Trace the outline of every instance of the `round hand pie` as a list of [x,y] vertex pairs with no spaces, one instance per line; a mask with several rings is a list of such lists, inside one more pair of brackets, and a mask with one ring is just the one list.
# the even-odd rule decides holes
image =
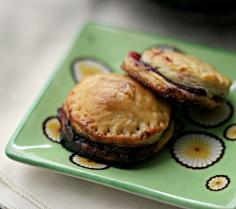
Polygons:
[[210,109],[220,105],[228,94],[231,83],[230,79],[222,75],[212,66],[194,57],[175,50],[167,50],[162,47],[155,47],[157,48],[152,48],[145,51],[141,55],[135,52],[130,52],[128,56],[126,57],[122,67],[130,76],[154,90],[162,97],[187,104],[191,104]]
[[169,104],[156,97],[155,94],[128,76],[112,74],[97,74],[99,75],[90,76],[86,78],[73,88],[66,99],[63,107],[59,109],[59,115],[62,125],[62,143],[66,148],[92,160],[110,165],[122,167],[128,167],[151,156],[155,153],[168,141],[171,136],[173,131],[173,127],[170,122],[170,114],[171,110]]

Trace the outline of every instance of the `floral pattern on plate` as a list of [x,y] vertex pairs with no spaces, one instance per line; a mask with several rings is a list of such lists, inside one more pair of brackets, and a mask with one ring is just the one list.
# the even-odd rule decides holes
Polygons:
[[76,83],[77,83],[82,79],[87,76],[88,76],[100,73],[106,73],[111,72],[110,68],[103,63],[93,58],[79,58],[73,62],[71,66],[71,70],[72,76]]
[[228,176],[224,175],[217,175],[212,177],[207,180],[206,185],[207,189],[208,189],[212,191],[220,191],[224,189],[228,186],[230,182],[230,178]]
[[177,137],[172,146],[171,147],[171,154],[174,159],[179,163],[184,166],[188,168],[197,169],[203,169],[208,167],[214,164],[219,161],[222,157],[224,153],[225,149],[225,146],[223,141],[217,137],[209,133],[201,132],[185,132],[185,133]]
[[236,140],[236,124],[232,124],[226,128],[224,132],[224,137],[229,140],[234,141]]
[[75,153],[70,156],[70,161],[75,164],[81,166],[81,167],[95,170],[100,170],[105,169],[109,167],[108,165],[98,163],[91,160],[87,158],[80,156]]
[[50,116],[52,117],[48,117],[43,123],[43,132],[46,137],[50,140],[57,143],[60,143],[61,139],[60,133],[61,125],[61,124],[57,116]]
[[191,107],[187,108],[186,114],[188,119],[193,123],[198,126],[206,128],[211,128],[219,126],[223,124],[229,120],[233,114],[233,107],[230,102],[226,102],[221,105],[222,106],[217,107],[212,110],[204,110]]

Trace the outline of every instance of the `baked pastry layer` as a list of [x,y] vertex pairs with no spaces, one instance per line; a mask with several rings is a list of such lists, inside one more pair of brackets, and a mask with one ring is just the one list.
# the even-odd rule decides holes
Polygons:
[[164,132],[161,137],[158,141],[152,144],[140,147],[122,147],[114,145],[109,144],[105,144],[90,140],[90,139],[77,133],[71,125],[67,118],[63,108],[59,108],[58,113],[60,120],[62,124],[61,134],[62,138],[62,144],[65,148],[82,156],[90,159],[97,162],[102,163],[109,165],[118,167],[127,168],[132,166],[140,162],[149,158],[154,155],[168,142],[172,135],[173,131],[173,126],[172,122]]
[[137,53],[133,52],[126,57],[122,67],[131,76],[153,89],[166,98],[170,98],[181,102],[197,104],[200,106],[208,108],[213,108],[222,103],[222,102],[228,93],[231,83],[230,79],[218,73],[214,67],[194,57],[176,51],[166,50],[159,48],[153,48],[143,52],[143,54],[138,56]]
[[141,60],[146,63],[157,69],[161,74],[172,81],[177,83],[181,83],[182,85],[197,88],[201,88],[205,90],[208,97],[218,96],[221,97],[225,97],[229,90],[230,84],[231,86],[231,81],[226,77],[221,74],[211,65],[195,57],[185,54],[174,51],[167,50],[163,50],[158,48],[154,48],[145,51],[142,55]]
[[64,108],[66,115],[72,126],[77,132],[87,137],[91,140],[107,144],[111,144],[123,147],[133,147],[151,144],[158,140],[161,135],[168,126],[170,119],[170,105],[164,101],[156,97],[155,94],[126,75],[108,74],[100,74],[88,77],[83,80],[76,86],[71,91],[65,101]]

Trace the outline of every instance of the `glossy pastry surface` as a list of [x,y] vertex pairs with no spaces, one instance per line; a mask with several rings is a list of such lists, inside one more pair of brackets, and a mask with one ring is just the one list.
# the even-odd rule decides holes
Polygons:
[[116,145],[125,147],[140,146],[151,144],[158,140],[164,130],[166,130],[169,124],[170,118],[170,105],[161,99],[157,98],[155,94],[137,82],[126,75],[105,74],[91,76],[86,78],[72,89],[65,101],[64,108],[67,117],[74,129],[79,133],[90,138],[91,140],[103,143]]

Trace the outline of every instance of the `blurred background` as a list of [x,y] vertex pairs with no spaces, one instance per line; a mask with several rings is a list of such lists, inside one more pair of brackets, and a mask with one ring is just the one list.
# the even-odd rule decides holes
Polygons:
[[[73,192],[79,194],[84,208],[91,208],[94,201],[98,201],[98,196],[94,195],[90,201],[80,192],[79,187],[92,187],[87,192],[91,194],[92,189],[100,192],[98,205],[102,208],[121,208],[149,208],[153,207],[168,208],[165,205],[114,190],[66,177],[36,168],[14,162],[6,158],[4,154],[4,148],[10,136],[22,118],[55,67],[66,54],[77,33],[87,21],[91,21],[123,28],[130,28],[141,31],[155,33],[162,35],[200,43],[210,46],[236,51],[236,14],[234,2],[229,0],[220,1],[206,0],[170,0],[166,1],[148,0],[119,0],[43,0],[39,1],[27,0],[0,0],[0,125],[0,167],[2,171],[9,174],[9,178],[18,182],[23,188],[28,189],[39,196],[48,204],[60,208],[60,201],[56,201],[56,197],[50,198],[42,193],[49,184],[48,191],[59,190],[63,187],[65,193]],[[10,200],[5,197],[5,201],[19,201],[19,208],[25,208],[25,202],[12,195]],[[104,201],[109,194],[120,198],[119,204],[114,207],[115,198]],[[71,196],[63,200],[70,202],[77,198]],[[0,175],[0,188],[5,186],[1,181],[1,172]],[[7,193],[7,189],[0,189],[0,196],[3,191]],[[76,208],[76,204],[71,204],[71,208]],[[123,199],[127,203],[121,203]],[[41,182],[39,187],[38,182]]]

